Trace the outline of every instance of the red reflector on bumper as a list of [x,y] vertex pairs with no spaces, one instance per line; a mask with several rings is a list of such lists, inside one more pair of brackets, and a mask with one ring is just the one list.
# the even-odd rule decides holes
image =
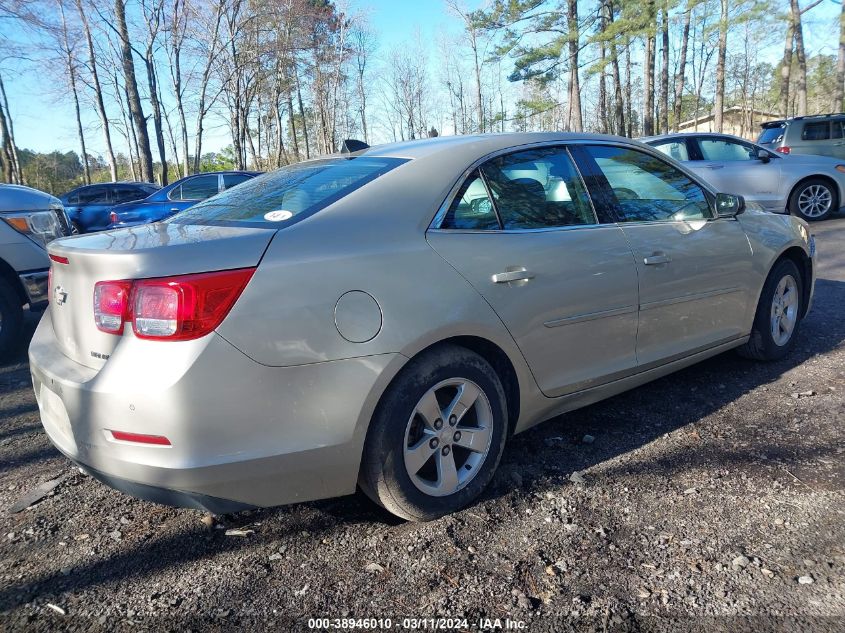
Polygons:
[[113,439],[121,441],[162,446],[171,446],[169,439],[163,436],[151,435],[117,431],[110,431]]
[[65,264],[65,265],[69,264],[69,259],[66,257],[53,254],[49,254],[49,258],[53,261],[60,264]]

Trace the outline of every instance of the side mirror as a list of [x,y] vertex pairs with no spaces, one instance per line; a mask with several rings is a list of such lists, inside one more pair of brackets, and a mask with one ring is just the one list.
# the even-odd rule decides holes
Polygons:
[[739,195],[720,193],[716,195],[716,205],[718,217],[732,218],[744,212],[745,208],[745,201],[743,197]]
[[755,151],[755,158],[759,160],[765,164],[771,162],[771,157],[768,151],[759,149]]

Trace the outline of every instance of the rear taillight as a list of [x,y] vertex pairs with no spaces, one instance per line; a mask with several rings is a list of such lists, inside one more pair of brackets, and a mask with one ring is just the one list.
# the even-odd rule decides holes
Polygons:
[[[94,305],[96,326],[102,331],[117,334],[122,333],[123,322],[131,322],[135,335],[140,338],[162,340],[188,340],[198,338],[207,334],[217,327],[229,311],[253,275],[255,268],[186,275],[167,278],[100,282],[95,285]],[[113,329],[119,313],[121,316],[119,329]]]
[[791,147],[787,146],[783,146],[775,148],[775,151],[785,154],[790,154],[791,150]]
[[132,286],[132,281],[106,281],[96,283],[94,291],[94,313],[96,326],[101,331],[114,334],[122,334],[124,322],[128,319],[129,309],[129,297]]
[[109,218],[110,224],[114,224],[118,222],[119,218],[117,213],[113,211],[109,213]]

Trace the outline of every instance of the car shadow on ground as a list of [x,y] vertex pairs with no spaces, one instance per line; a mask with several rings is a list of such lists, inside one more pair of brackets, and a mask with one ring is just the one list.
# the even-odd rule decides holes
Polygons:
[[[784,360],[763,364],[742,359],[731,351],[602,402],[556,418],[511,439],[492,485],[474,506],[506,495],[515,489],[538,490],[565,485],[572,472],[589,469],[687,426],[693,435],[696,423],[755,389],[768,385],[808,360],[833,350],[845,342],[845,320],[840,319],[845,303],[845,281],[818,280],[814,310],[804,322],[795,349]],[[0,610],[11,609],[36,599],[154,573],[168,566],[177,565],[253,546],[261,535],[249,541],[224,537],[221,530],[209,530],[198,526],[171,536],[150,538],[112,556],[75,568],[72,575],[55,572],[0,589]],[[703,466],[739,468],[761,459],[761,453],[784,463],[834,453],[834,447],[821,442],[800,449],[784,441],[742,450],[724,446],[699,452],[694,449],[667,454],[658,459],[622,465],[620,475],[647,471],[672,477],[688,469]],[[360,494],[304,504],[314,511],[302,513],[302,520],[286,521],[285,532],[307,531],[312,538],[343,525],[363,523],[388,529],[404,524]],[[228,526],[246,525],[260,521],[265,525],[282,522],[291,511],[287,508],[274,508],[225,517]],[[285,535],[271,529],[266,539],[275,539]],[[590,435],[596,440],[585,445],[583,436]]]

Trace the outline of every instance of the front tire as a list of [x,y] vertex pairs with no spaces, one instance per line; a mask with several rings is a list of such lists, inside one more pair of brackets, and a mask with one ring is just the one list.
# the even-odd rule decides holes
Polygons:
[[19,341],[23,320],[23,310],[19,297],[13,288],[4,280],[0,279],[0,360],[6,360],[15,349]]
[[772,270],[764,285],[758,305],[749,342],[737,349],[741,355],[755,360],[768,361],[779,360],[788,354],[794,346],[802,317],[803,295],[803,280],[796,264],[791,260],[783,259]]
[[507,411],[505,395],[500,379],[487,360],[470,350],[454,345],[441,345],[426,352],[409,363],[386,391],[374,415],[365,445],[359,483],[366,494],[396,516],[413,521],[431,520],[459,510],[477,498],[490,482],[503,452],[507,434]]
[[789,212],[807,221],[818,221],[826,219],[833,213],[838,210],[838,196],[834,186],[826,180],[818,178],[812,178],[798,184],[790,195],[789,204]]

